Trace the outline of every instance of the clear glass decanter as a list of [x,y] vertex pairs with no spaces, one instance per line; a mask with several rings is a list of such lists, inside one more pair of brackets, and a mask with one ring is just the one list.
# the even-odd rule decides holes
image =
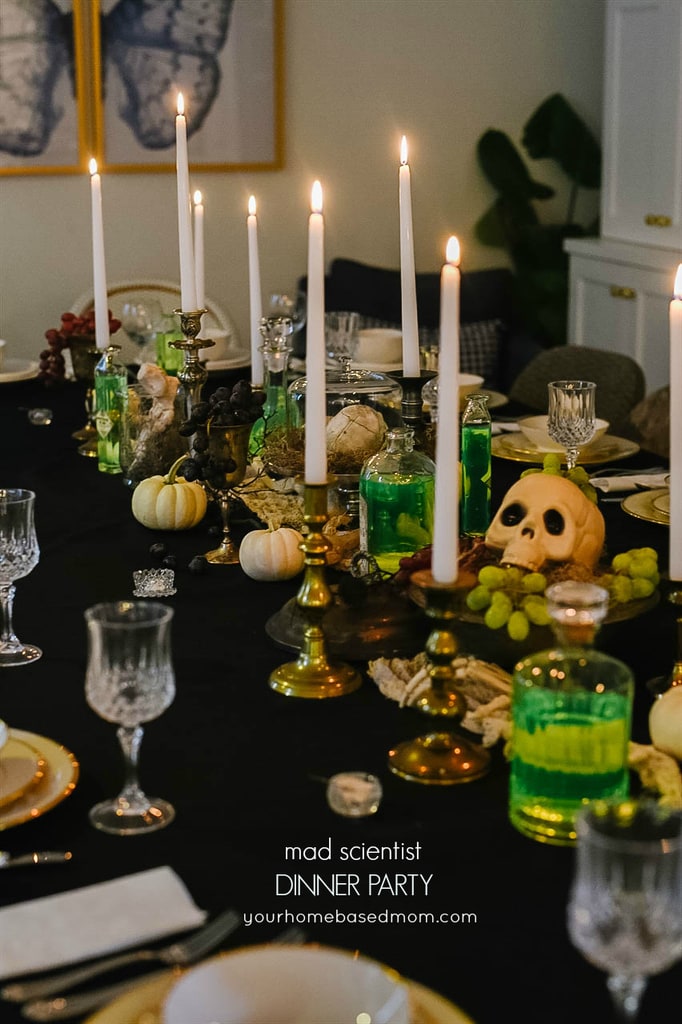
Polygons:
[[491,520],[491,431],[492,427],[487,395],[477,393],[468,395],[461,421],[461,480],[460,529],[463,534],[472,537],[485,536]]
[[128,401],[128,391],[127,368],[116,359],[121,347],[117,345],[109,345],[103,352],[102,356],[95,369],[95,419],[98,439],[97,444],[98,467],[101,472],[116,474],[121,473],[120,456],[120,448],[124,430]]
[[395,427],[387,432],[384,448],[365,462],[360,475],[359,487],[360,501],[360,549],[373,555],[382,571],[396,573],[401,559],[432,543],[435,463],[422,452],[415,451],[413,431],[410,427]]
[[512,683],[512,748],[509,809],[511,822],[522,833],[541,842],[556,845],[573,845],[576,839],[576,813],[587,803],[595,799],[627,798],[629,788],[628,755],[634,687],[633,673],[623,662],[592,647],[595,636],[608,610],[608,591],[589,583],[567,581],[550,586],[546,591],[547,605],[557,642],[556,647],[526,657],[515,666]]

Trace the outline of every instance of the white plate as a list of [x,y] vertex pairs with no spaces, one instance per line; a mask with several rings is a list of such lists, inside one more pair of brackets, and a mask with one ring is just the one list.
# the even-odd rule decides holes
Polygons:
[[228,359],[216,360],[207,360],[205,364],[206,370],[210,372],[216,372],[250,366],[250,354],[246,352],[242,352]]
[[[295,1021],[299,1024],[319,1024],[326,1020],[354,1021],[362,1015],[391,1024],[409,1024],[408,990],[402,979],[394,972],[375,961],[351,952],[330,947],[268,944],[232,951],[210,959],[187,971],[172,988],[165,1002],[163,1016],[164,1024],[187,1024],[191,1021],[215,1021],[224,1019],[227,1006],[232,1024],[269,1024],[276,1019]],[[267,987],[262,984],[262,978],[268,978]]]
[[37,361],[24,359],[10,358],[6,358],[3,362],[3,368],[0,374],[0,383],[6,383],[31,379],[37,376],[39,372],[39,365]]
[[390,363],[361,363],[353,361],[351,365],[353,369],[358,369],[367,370],[389,374],[391,373],[402,372],[402,361]]
[[[153,975],[150,980],[142,981],[131,990],[88,1017],[85,1024],[143,1024],[163,1024],[162,1011],[163,1002],[178,979],[172,972],[165,972],[161,975]],[[448,1000],[428,988],[406,979],[410,996],[411,1017],[410,1024],[473,1024],[471,1018]]]

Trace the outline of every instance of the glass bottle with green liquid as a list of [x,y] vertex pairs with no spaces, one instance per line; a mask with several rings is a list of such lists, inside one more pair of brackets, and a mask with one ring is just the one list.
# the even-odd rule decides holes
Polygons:
[[277,433],[286,433],[289,426],[289,412],[287,386],[288,359],[292,350],[291,339],[293,332],[293,322],[291,318],[280,316],[276,317],[262,317],[260,324],[260,331],[264,341],[260,350],[263,356],[264,382],[265,400],[261,417],[254,422],[249,441],[249,454],[251,458],[262,454],[267,436],[273,437]]
[[486,533],[491,521],[491,419],[488,407],[488,395],[475,393],[468,395],[461,422],[461,479],[460,528],[463,535],[482,538]]
[[361,472],[359,485],[360,525],[360,549],[372,555],[381,569],[390,573],[397,573],[401,559],[432,543],[435,469],[435,463],[422,452],[414,450],[414,436],[411,427],[396,427],[387,432],[384,448],[365,462]]
[[120,345],[109,345],[103,352],[102,356],[95,369],[95,420],[97,432],[97,447],[98,467],[101,472],[116,474],[121,473],[120,450],[125,425],[128,402],[128,384],[126,367],[117,361],[117,355],[120,351]]
[[608,591],[590,583],[567,581],[550,586],[546,592],[547,606],[557,641],[556,647],[524,658],[515,667],[512,680],[512,724],[509,814],[511,822],[521,833],[547,844],[570,846],[576,842],[576,813],[591,800],[628,797],[629,787],[628,755],[634,687],[633,674],[623,662],[593,648],[594,637],[608,610]]

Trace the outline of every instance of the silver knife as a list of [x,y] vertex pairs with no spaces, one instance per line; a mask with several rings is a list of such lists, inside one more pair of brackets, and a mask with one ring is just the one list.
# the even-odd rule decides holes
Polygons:
[[39,851],[13,856],[7,851],[0,851],[0,868],[23,867],[21,866],[37,865],[62,864],[72,860],[73,854],[69,851]]

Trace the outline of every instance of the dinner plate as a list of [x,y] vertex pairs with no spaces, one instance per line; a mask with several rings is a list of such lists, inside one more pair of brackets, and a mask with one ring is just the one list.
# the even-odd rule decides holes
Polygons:
[[479,393],[488,397],[488,409],[493,409],[498,408],[508,403],[508,397],[504,394],[500,392],[484,388],[481,388]]
[[[578,456],[578,464],[586,465],[607,463],[632,456],[639,451],[639,445],[631,440],[607,434],[598,440],[580,450]],[[529,463],[543,463],[545,456],[549,453],[539,448],[527,439],[521,431],[493,436],[491,448],[492,454],[502,458]]]
[[[164,975],[142,983],[87,1018],[85,1024],[163,1024],[162,1007],[165,998],[178,977],[177,973],[168,972]],[[448,1000],[429,989],[407,979],[411,1003],[411,1024],[474,1024],[471,1018]]]
[[661,488],[632,493],[622,500],[621,506],[625,512],[637,518],[661,525],[670,525],[670,494],[668,488]]
[[36,748],[10,734],[8,740],[0,753],[0,808],[15,801],[43,778],[45,773],[46,763],[44,758]]
[[32,379],[38,375],[39,371],[39,365],[37,361],[33,360],[14,358],[5,358],[2,365],[2,370],[0,373],[0,383],[8,383]]
[[54,807],[67,797],[75,788],[79,774],[79,764],[75,756],[66,747],[51,739],[21,730],[10,729],[10,739],[16,739],[29,745],[37,751],[46,763],[44,778],[11,803],[0,808],[0,831],[35,819]]

